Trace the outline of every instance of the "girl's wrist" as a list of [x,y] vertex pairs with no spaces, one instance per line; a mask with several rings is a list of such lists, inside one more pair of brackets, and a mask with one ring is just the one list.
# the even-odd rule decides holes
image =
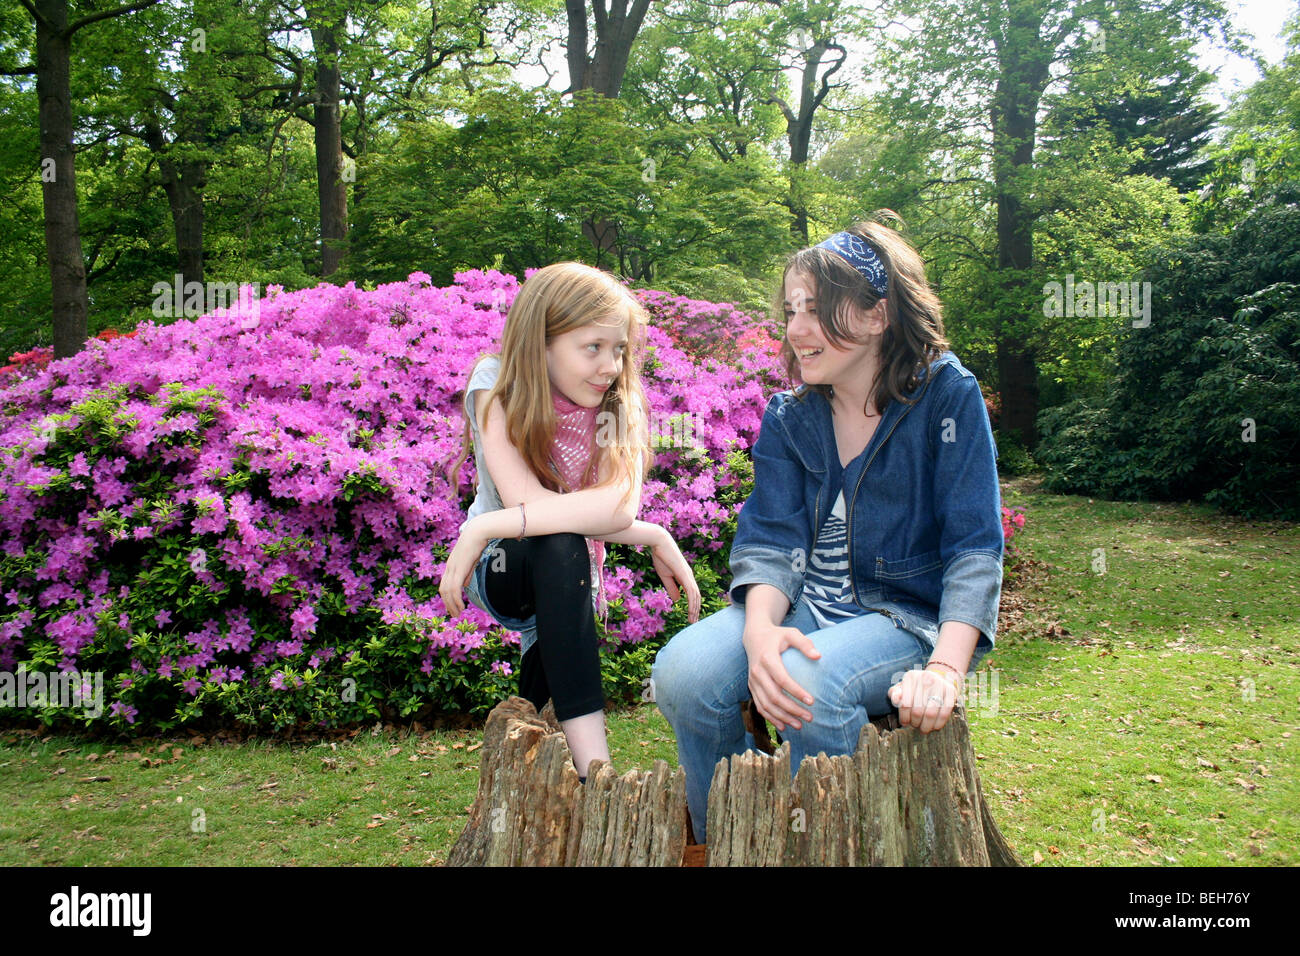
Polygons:
[[471,520],[466,527],[466,532],[471,532],[482,547],[495,538],[515,537],[519,534],[520,518],[518,506],[497,511],[484,513]]
[[946,680],[952,685],[959,696],[962,690],[963,676],[952,666],[942,661],[932,660],[926,665],[925,670],[935,674]]

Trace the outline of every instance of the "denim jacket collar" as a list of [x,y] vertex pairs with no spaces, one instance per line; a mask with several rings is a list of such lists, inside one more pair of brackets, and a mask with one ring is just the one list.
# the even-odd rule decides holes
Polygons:
[[[835,437],[830,403],[822,393],[802,385],[791,393],[791,399],[781,407],[780,414],[802,464],[810,471],[824,473],[833,467],[840,468],[838,448]],[[929,368],[917,389],[908,396],[909,402],[891,401],[887,406],[881,420],[863,454],[869,456],[872,451],[886,440],[899,419],[918,403],[929,385],[937,375],[942,366],[957,363],[956,355],[946,350]]]

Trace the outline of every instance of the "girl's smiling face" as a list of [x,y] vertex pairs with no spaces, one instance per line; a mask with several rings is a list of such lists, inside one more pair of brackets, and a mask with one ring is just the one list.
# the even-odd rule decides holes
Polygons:
[[605,324],[590,324],[555,336],[546,347],[548,373],[551,385],[573,403],[589,408],[601,406],[607,392],[621,373],[628,342],[626,316],[612,322],[607,319]]
[[809,274],[792,270],[786,276],[784,290],[784,309],[786,321],[786,337],[798,360],[801,380],[808,384],[861,386],[870,380],[873,358],[878,350],[877,336],[883,332],[883,302],[866,314],[855,308],[847,330],[856,338],[867,338],[863,344],[848,342],[836,344],[830,340],[819,318],[816,297],[816,280]]

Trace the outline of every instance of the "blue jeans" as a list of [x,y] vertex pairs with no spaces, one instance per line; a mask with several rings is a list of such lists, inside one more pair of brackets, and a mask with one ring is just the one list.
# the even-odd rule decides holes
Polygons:
[[[856,748],[859,733],[865,722],[895,711],[886,694],[908,669],[924,666],[934,648],[922,638],[898,626],[887,616],[875,611],[821,630],[801,597],[782,623],[807,635],[822,656],[814,661],[792,646],[782,653],[782,662],[790,676],[813,697],[812,720],[798,729],[789,724],[780,736],[791,745],[791,771],[793,776],[805,756],[851,754]],[[708,794],[717,761],[754,747],[753,737],[745,732],[739,705],[750,698],[747,655],[741,641],[746,616],[742,606],[732,605],[680,631],[658,654],[652,669],[652,692],[657,703],[676,734],[679,764],[685,769],[688,804],[696,840],[705,843]]]

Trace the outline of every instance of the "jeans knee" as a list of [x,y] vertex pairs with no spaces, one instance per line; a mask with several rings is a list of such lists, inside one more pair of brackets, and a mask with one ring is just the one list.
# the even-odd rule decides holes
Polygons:
[[650,699],[657,704],[664,713],[668,714],[683,695],[682,673],[677,664],[678,653],[671,639],[668,644],[659,650],[652,665],[650,680]]
[[819,703],[828,694],[834,694],[836,687],[824,680],[826,669],[819,661],[808,658],[798,648],[790,647],[781,653],[782,664],[789,676]]

